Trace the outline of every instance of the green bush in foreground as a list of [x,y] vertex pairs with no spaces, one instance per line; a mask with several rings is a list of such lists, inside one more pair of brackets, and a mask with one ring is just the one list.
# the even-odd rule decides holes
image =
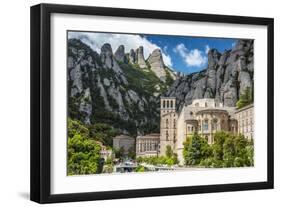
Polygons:
[[68,119],[68,140],[67,144],[68,144],[67,154],[68,158],[67,169],[67,175],[92,174],[101,172],[102,165],[100,157],[100,149],[101,151],[100,145],[93,140],[88,137],[89,133],[88,129],[86,128],[78,122]]
[[165,151],[166,156],[154,156],[138,157],[137,160],[138,163],[145,163],[153,165],[166,165],[170,166],[175,165],[179,163],[177,154],[175,152],[174,154],[170,145],[169,144],[166,148],[166,153]]
[[214,144],[210,145],[207,142],[204,138],[197,134],[195,134],[188,138],[184,144],[183,156],[185,161],[185,165],[194,166],[215,167],[213,168],[228,167],[239,167],[254,166],[254,146],[253,141],[249,141],[242,135],[237,135],[227,132],[222,131],[214,134]]

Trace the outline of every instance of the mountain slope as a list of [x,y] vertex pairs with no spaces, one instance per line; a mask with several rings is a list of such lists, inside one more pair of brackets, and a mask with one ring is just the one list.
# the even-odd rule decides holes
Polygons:
[[[136,51],[132,50],[129,54],[125,54],[123,45],[119,46],[114,55],[110,44],[103,44],[100,55],[78,39],[68,39],[68,96],[69,116],[74,119],[77,119],[87,124],[104,123],[108,124],[120,130],[124,133],[128,133],[132,135],[141,134],[159,131],[159,97],[172,83],[174,78],[172,72],[164,64],[162,68],[165,72],[164,79],[157,76],[150,66],[149,61],[145,61],[143,55],[143,48],[139,47]],[[160,61],[163,62],[161,54],[155,62]]]
[[199,72],[187,75],[184,75],[178,78],[164,95],[164,96],[177,98],[178,107],[180,108],[185,104],[190,104],[194,99],[207,98],[214,98],[224,103],[225,106],[235,106],[241,95],[248,89],[252,92],[254,83],[253,79],[254,71],[254,64],[253,56],[254,50],[253,48],[254,44],[253,40],[239,40],[234,48],[221,54],[215,49],[211,49],[208,54],[208,66],[206,69]]

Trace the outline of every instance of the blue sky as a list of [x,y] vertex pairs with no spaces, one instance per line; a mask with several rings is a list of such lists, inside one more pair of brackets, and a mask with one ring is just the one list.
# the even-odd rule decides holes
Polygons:
[[217,49],[221,53],[232,48],[237,40],[233,39],[219,38],[192,37],[180,36],[172,36],[146,35],[145,37],[151,42],[158,45],[163,51],[171,57],[172,63],[172,67],[177,71],[188,73],[196,72],[206,68],[208,60],[208,50],[213,48]]
[[221,52],[231,49],[235,45],[236,39],[218,38],[191,37],[185,36],[152,35],[125,34],[110,33],[94,32],[72,31],[68,33],[68,38],[77,38],[88,45],[94,50],[99,52],[103,44],[107,43],[111,44],[113,53],[121,44],[125,46],[125,52],[128,53],[132,49],[136,49],[140,46],[144,46],[144,57],[147,59],[154,49],[161,49],[163,56],[164,63],[168,66],[176,71],[188,74],[202,70],[207,67],[208,59],[208,50],[214,48]]

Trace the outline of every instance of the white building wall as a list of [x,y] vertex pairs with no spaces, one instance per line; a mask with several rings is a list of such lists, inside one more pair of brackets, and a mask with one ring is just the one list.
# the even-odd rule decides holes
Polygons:
[[183,143],[186,139],[185,119],[185,107],[184,107],[181,112],[178,118],[177,125],[177,136],[176,149],[176,153],[177,153],[180,164],[184,164],[183,153]]

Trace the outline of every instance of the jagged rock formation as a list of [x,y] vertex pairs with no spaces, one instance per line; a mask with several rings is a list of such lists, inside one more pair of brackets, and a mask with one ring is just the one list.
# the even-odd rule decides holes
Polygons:
[[148,63],[150,64],[151,69],[161,80],[165,81],[166,79],[166,74],[165,67],[162,56],[161,50],[157,49],[155,49],[149,57],[148,59]]
[[130,63],[134,64],[136,60],[136,55],[133,49],[131,49],[129,55],[129,59]]
[[125,53],[125,48],[121,44],[113,55],[112,49],[110,44],[102,45],[100,55],[78,39],[68,39],[68,55],[67,59],[68,75],[68,113],[71,118],[78,119],[88,124],[105,123],[132,135],[159,132],[159,100],[161,95],[176,97],[179,108],[186,104],[191,103],[193,99],[204,98],[214,98],[221,101],[227,106],[234,106],[243,92],[248,88],[253,91],[253,75],[254,71],[253,54],[253,40],[239,40],[234,48],[221,54],[215,49],[211,49],[208,54],[208,67],[200,72],[187,75],[181,75],[175,80],[175,73],[164,64],[161,50],[155,49],[146,61],[143,56],[143,47],[140,47],[135,50],[132,48],[129,53]]
[[[68,42],[68,110],[69,116],[74,119],[78,119],[86,124],[105,123],[132,135],[155,132],[159,132],[159,96],[171,85],[171,75],[167,76],[170,82],[166,82],[157,77],[153,70],[148,67],[144,59],[142,46],[135,50],[131,49],[129,54],[125,54],[125,49],[123,45],[120,45],[113,55],[111,45],[107,43],[102,46],[100,54],[94,51],[87,45],[77,39],[70,39]],[[165,67],[161,58],[161,68]],[[157,60],[154,60],[154,64],[157,65]],[[173,72],[169,70],[169,74]]]
[[114,55],[114,56],[116,60],[121,62],[125,62],[125,49],[124,45],[120,45],[117,49]]
[[205,70],[192,74],[179,77],[164,95],[165,96],[172,96],[177,98],[179,109],[185,104],[190,104],[193,99],[204,98],[214,98],[223,102],[225,106],[235,106],[241,95],[248,88],[253,92],[253,75],[254,71],[253,62],[253,40],[239,40],[234,48],[221,54],[215,49],[211,49],[208,54],[208,66]]
[[147,66],[145,62],[143,51],[143,46],[141,46],[136,50],[135,55],[136,53],[136,62],[139,66],[139,67],[143,69],[143,68],[147,68]]

